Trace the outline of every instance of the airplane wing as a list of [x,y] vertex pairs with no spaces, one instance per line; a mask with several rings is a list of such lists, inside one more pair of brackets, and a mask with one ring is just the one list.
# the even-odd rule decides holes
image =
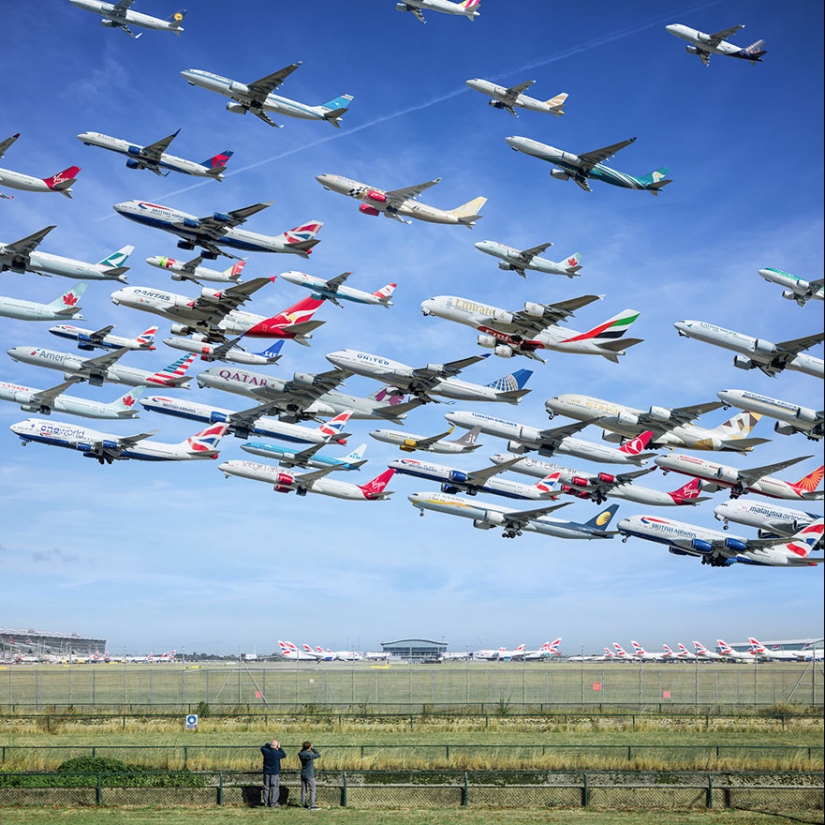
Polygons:
[[251,216],[270,206],[272,201],[249,206],[223,214],[218,217],[214,214],[198,220],[198,235],[202,229],[204,234],[215,239],[221,238],[226,229],[236,227],[242,224]]
[[347,279],[353,272],[349,271],[341,274],[326,281],[323,286],[330,291],[336,291]]
[[294,482],[296,486],[304,486],[322,478],[338,469],[337,465],[332,465],[310,472],[301,474],[294,477]]
[[0,158],[2,158],[7,150],[14,144],[19,137],[19,133],[18,133],[0,142]]
[[581,421],[559,427],[541,430],[539,434],[542,439],[543,446],[555,448],[566,438],[579,432],[591,424],[597,422],[599,418],[592,418],[585,421]]
[[535,257],[543,252],[553,244],[549,242],[528,249],[522,250],[519,257],[522,262],[529,263]]
[[144,147],[144,151],[150,160],[154,161],[156,163],[160,160],[161,156],[168,148],[172,141],[176,138],[179,133],[180,129],[165,138]]
[[113,5],[112,11],[120,14],[124,13],[130,9],[133,4],[134,4],[135,0],[120,0]]
[[278,88],[289,75],[300,67],[301,63],[300,61],[246,85],[253,94],[251,96],[253,100],[257,100],[261,102],[272,92]]
[[744,485],[748,486],[756,482],[760,479],[771,474],[785,469],[799,462],[812,457],[808,455],[760,467],[739,470],[739,482]]
[[709,39],[709,43],[713,48],[718,47],[721,42],[732,36],[741,29],[744,28],[744,25],[736,25],[734,26],[708,35]]
[[335,389],[347,378],[351,376],[351,372],[338,368],[313,375],[304,375],[296,374],[293,379],[286,382],[282,390],[276,391],[266,387],[260,387],[254,391],[255,395],[272,400],[281,412],[280,419],[286,422],[292,423],[298,419],[303,411],[324,394]]
[[134,445],[158,432],[158,430],[154,430],[146,433],[142,433],[132,436],[120,437],[113,443],[106,441],[100,441],[94,442],[85,454],[91,457],[96,458],[102,463],[104,462],[111,463],[115,460],[122,458],[122,453]]
[[424,395],[444,379],[458,375],[464,368],[487,358],[489,354],[482,354],[439,365],[429,365],[414,369],[411,376],[399,376],[393,379],[393,385],[400,390],[417,395]]
[[610,158],[623,148],[636,141],[635,137],[607,147],[578,155],[581,162],[580,167],[584,172],[588,172],[598,164]]
[[106,336],[114,329],[114,325],[108,325],[92,333],[89,337],[91,343],[97,344],[101,343]]
[[[0,253],[3,256],[16,255],[28,257],[37,247],[56,225],[50,225],[24,238],[8,244],[2,245]],[[0,151],[0,158],[2,154]]]
[[113,351],[107,352],[102,355],[82,361],[79,375],[83,378],[89,375],[103,372],[114,364],[129,351],[126,347]]
[[528,89],[536,82],[531,80],[514,86],[507,89],[506,94],[509,99],[514,100],[522,93]]
[[159,431],[156,429],[151,431],[130,436],[127,436],[118,438],[118,447],[122,450],[133,446],[141,441],[154,435]]
[[563,507],[568,506],[571,502],[564,502],[562,503],[530,510],[514,511],[506,514],[505,518],[508,526],[522,526],[532,520],[548,514]]
[[519,456],[508,461],[467,473],[467,480],[474,486],[482,486],[492,477],[503,472],[523,460],[523,456]]
[[511,313],[515,321],[509,325],[501,325],[491,320],[490,325],[504,330],[513,328],[517,333],[525,333],[538,334],[552,324],[574,315],[574,311],[597,300],[601,300],[603,296],[597,295],[587,295],[557,303],[540,305],[544,307],[544,314],[541,319],[522,310]]
[[815,291],[821,289],[825,286],[825,278],[821,278],[815,280],[809,281],[809,286]]
[[786,361],[801,352],[825,340],[825,332],[816,334],[775,344],[780,352],[779,357]]
[[441,177],[434,180],[409,187],[393,190],[386,191],[385,194],[388,199],[393,202],[402,202],[409,199],[416,199],[423,191],[441,182]]
[[416,439],[416,449],[426,449],[452,433],[455,427],[451,426],[450,429],[437,435],[424,438]]
[[41,408],[41,412],[51,409],[54,401],[56,397],[62,394],[72,385],[82,380],[78,377],[73,377],[68,380],[60,384],[50,388],[33,394],[30,403],[38,404]]
[[318,444],[314,444],[289,456],[285,456],[279,459],[279,464],[287,468],[296,467],[307,467],[310,459],[320,450],[326,445],[323,442]]
[[709,402],[705,403],[669,409],[670,417],[666,422],[647,413],[642,413],[638,415],[639,423],[647,428],[667,431],[679,426],[690,423],[697,418],[706,413],[720,408],[725,405],[721,402]]

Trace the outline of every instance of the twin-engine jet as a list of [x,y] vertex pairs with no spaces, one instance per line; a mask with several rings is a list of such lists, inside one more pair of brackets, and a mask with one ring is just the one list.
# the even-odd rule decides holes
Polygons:
[[417,198],[427,189],[439,183],[441,178],[413,186],[395,190],[383,190],[339,175],[321,174],[315,178],[324,188],[353,198],[362,202],[359,210],[364,214],[373,216],[383,215],[403,223],[412,223],[406,218],[413,218],[427,222],[465,226],[472,229],[477,221],[484,217],[477,213],[486,202],[487,198],[479,197],[452,210],[445,210],[417,202]]
[[128,419],[137,417],[139,410],[135,407],[135,403],[142,393],[144,388],[133,389],[111,403],[103,403],[64,394],[66,390],[80,380],[76,378],[72,378],[56,386],[43,390],[7,382],[0,382],[0,399],[19,404],[22,410],[48,416],[53,411],[90,418],[109,419]]
[[581,253],[577,252],[560,262],[553,262],[542,258],[538,256],[553,244],[548,242],[528,249],[522,250],[493,241],[485,240],[474,244],[475,248],[485,253],[501,259],[497,267],[505,271],[514,271],[522,277],[526,277],[527,270],[550,274],[566,276],[570,278],[577,276],[582,268],[581,263]]
[[246,264],[246,259],[238,260],[225,270],[221,271],[214,270],[201,266],[204,257],[199,255],[195,258],[186,262],[163,256],[152,256],[146,259],[146,263],[169,272],[173,281],[191,281],[199,284],[203,281],[226,283],[240,283],[240,277]]
[[397,285],[393,283],[389,283],[374,292],[370,293],[343,285],[353,272],[345,272],[328,280],[297,271],[287,271],[279,275],[285,281],[311,290],[312,298],[327,300],[342,308],[341,300],[370,305],[380,305],[386,308],[392,306],[391,298]]
[[745,390],[723,390],[716,394],[724,404],[737,407],[756,414],[768,416],[777,420],[773,430],[783,435],[791,435],[795,433],[803,433],[810,440],[821,440],[825,434],[825,410],[817,410]]
[[735,500],[728,500],[714,508],[714,515],[716,519],[723,522],[723,529],[727,530],[730,521],[759,529],[759,537],[784,536],[791,536],[820,517],[814,513],[783,507],[772,503],[750,502]]
[[392,444],[398,446],[400,451],[407,452],[419,451],[446,454],[469,453],[481,446],[476,440],[481,431],[481,427],[474,427],[462,436],[452,440],[445,440],[453,431],[455,427],[451,426],[449,430],[432,436],[423,436],[403,431],[381,429],[370,432],[370,436],[381,442]]
[[470,299],[444,295],[428,299],[421,303],[423,315],[431,315],[472,327],[481,333],[477,338],[477,345],[493,350],[494,355],[507,358],[520,354],[542,362],[536,351],[545,350],[600,356],[616,363],[626,350],[644,340],[623,337],[640,315],[636,310],[626,309],[606,321],[583,333],[560,327],[557,322],[573,316],[576,310],[602,298],[598,295],[588,295],[552,304],[525,302],[523,310],[508,311]]
[[762,62],[762,58],[767,52],[762,48],[765,40],[759,40],[744,49],[726,41],[745,26],[738,25],[713,33],[706,33],[682,24],[670,24],[665,27],[668,32],[690,43],[684,48],[687,53],[699,56],[705,66],[709,65],[711,54],[715,54],[747,60],[753,65],[757,62]]
[[396,10],[403,12],[412,12],[421,23],[427,23],[422,11],[432,11],[455,15],[466,16],[472,23],[479,14],[478,10],[481,0],[461,0],[457,3],[450,0],[404,0],[396,3]]
[[507,110],[512,116],[519,117],[514,108],[521,108],[540,113],[548,113],[557,116],[564,114],[563,105],[568,97],[567,93],[561,93],[545,101],[532,98],[524,93],[536,82],[532,80],[509,87],[505,87],[486,80],[476,78],[466,81],[466,85],[475,90],[493,98],[488,104],[494,108]]
[[322,226],[322,222],[312,221],[285,232],[278,236],[268,236],[238,228],[251,216],[270,206],[271,202],[257,204],[226,213],[217,212],[202,218],[164,206],[137,200],[114,204],[114,210],[127,219],[180,236],[177,246],[182,249],[192,250],[197,246],[203,249],[202,257],[213,260],[220,255],[236,257],[220,248],[225,245],[237,250],[279,253],[295,253],[307,259],[313,247],[321,241],[315,237]]
[[131,169],[146,169],[160,176],[167,174],[166,170],[222,181],[224,168],[233,152],[226,150],[208,158],[201,163],[196,162],[168,154],[166,150],[179,133],[179,129],[170,135],[154,143],[144,146],[96,132],[89,131],[76,135],[86,146],[96,146],[127,156],[126,166]]
[[258,353],[249,352],[238,345],[242,337],[231,338],[221,343],[210,343],[200,335],[196,334],[189,337],[175,337],[165,338],[163,342],[169,347],[187,352],[196,353],[201,361],[210,362],[219,361],[221,362],[263,366],[275,364],[280,360],[284,339],[280,339],[263,351]]
[[[28,175],[0,168],[0,187],[6,187],[18,190],[37,192],[57,192],[71,199],[71,188],[81,168],[72,166],[54,175],[41,179]],[[20,132],[0,142],[0,160],[6,152],[19,138]],[[15,196],[10,196],[0,193],[0,199],[11,199]]]
[[358,470],[367,462],[363,457],[367,445],[363,444],[342,458],[320,454],[319,451],[324,447],[324,443],[316,444],[300,448],[292,448],[260,442],[250,442],[241,445],[241,449],[250,454],[277,460],[280,466],[288,468],[296,467],[322,469],[328,467],[332,467],[337,470],[348,471]]
[[102,16],[101,24],[108,28],[118,28],[134,39],[141,37],[142,33],[134,34],[129,26],[134,26],[154,30],[169,31],[179,36],[183,29],[181,24],[186,13],[185,9],[179,10],[168,18],[163,19],[130,10],[136,0],[120,0],[114,3],[101,2],[101,0],[69,0],[77,7]]
[[158,326],[152,326],[139,335],[133,338],[111,335],[114,325],[109,325],[98,330],[92,330],[64,324],[51,327],[48,331],[60,338],[77,342],[77,348],[86,351],[92,351],[98,348],[106,350],[126,349],[131,350],[155,350],[154,337],[158,329]]
[[232,99],[225,106],[229,112],[245,115],[248,111],[272,127],[283,128],[270,118],[267,111],[295,118],[326,121],[339,128],[339,120],[347,111],[354,96],[343,94],[321,105],[309,105],[274,94],[288,76],[302,65],[299,61],[271,74],[247,84],[200,69],[190,69],[180,72],[188,84],[221,94]]
[[765,268],[758,271],[759,275],[767,281],[785,287],[782,293],[782,297],[788,300],[795,300],[799,306],[804,306],[810,300],[825,301],[825,279],[821,278],[811,281],[806,280],[776,268]]
[[0,296],[0,316],[29,321],[52,321],[70,318],[83,318],[80,314],[81,308],[78,303],[87,286],[86,282],[81,282],[46,304],[8,297]]

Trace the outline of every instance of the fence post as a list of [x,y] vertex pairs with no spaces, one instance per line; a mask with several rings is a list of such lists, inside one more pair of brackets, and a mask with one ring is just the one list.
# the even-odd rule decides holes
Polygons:
[[448,761],[450,758],[450,747],[448,743],[446,746],[445,744],[445,757]]
[[184,768],[187,768],[188,764],[188,746],[184,746],[183,751],[184,749]]
[[345,771],[342,776],[341,797],[341,807],[347,807],[347,775]]
[[223,772],[220,772],[219,776],[218,799],[217,803],[219,807],[223,805],[223,789],[224,791],[223,782]]
[[97,776],[97,782],[95,799],[95,803],[98,807],[102,805],[102,774],[98,773]]
[[631,761],[633,757],[632,748],[632,746],[628,746],[627,753],[627,757],[628,761]]
[[710,809],[713,808],[713,789],[712,774],[708,773],[708,785],[706,797],[706,807]]
[[468,807],[469,801],[469,784],[468,775],[465,770],[463,777],[464,781],[461,798],[461,807]]
[[589,796],[588,777],[588,773],[583,773],[582,796],[582,807],[589,807]]

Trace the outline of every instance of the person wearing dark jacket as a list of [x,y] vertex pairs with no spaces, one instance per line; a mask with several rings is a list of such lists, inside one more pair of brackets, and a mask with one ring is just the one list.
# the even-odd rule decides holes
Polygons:
[[[301,803],[303,807],[312,810],[318,809],[315,803],[316,793],[316,788],[314,768],[314,760],[318,758],[320,754],[312,745],[311,741],[305,741],[299,754],[299,758],[301,762]],[[309,804],[307,804],[307,796],[309,796]]]
[[263,805],[270,807],[279,807],[281,760],[287,756],[277,740],[273,740],[260,747],[263,758]]

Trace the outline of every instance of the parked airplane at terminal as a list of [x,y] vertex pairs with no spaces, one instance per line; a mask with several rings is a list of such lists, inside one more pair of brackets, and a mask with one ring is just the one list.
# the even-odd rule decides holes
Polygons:
[[[52,176],[42,179],[28,175],[0,168],[0,187],[6,187],[24,191],[39,192],[57,192],[71,198],[71,186],[75,183],[80,167],[72,166]],[[0,159],[2,159],[6,152],[16,141],[20,136],[20,132],[0,142]],[[0,199],[11,199],[15,196],[10,196],[0,193]]]
[[721,31],[709,34],[682,24],[670,24],[665,27],[668,32],[686,41],[690,44],[684,48],[687,53],[699,56],[705,66],[709,65],[711,53],[747,60],[753,65],[757,62],[763,62],[761,58],[767,53],[762,48],[765,40],[759,40],[747,47],[741,48],[726,41],[745,25],[737,25]]
[[759,269],[759,275],[768,281],[787,288],[782,291],[782,297],[789,300],[795,300],[799,306],[803,306],[812,299],[821,301],[825,300],[825,279],[821,278],[812,281],[808,281],[776,268]]
[[641,313],[627,309],[584,333],[558,326],[557,322],[573,315],[575,310],[602,298],[597,295],[588,295],[553,304],[525,303],[523,310],[509,311],[468,299],[454,296],[438,296],[425,300],[421,305],[424,316],[432,315],[472,327],[481,333],[477,338],[477,345],[493,350],[494,355],[507,358],[520,354],[542,362],[536,350],[549,350],[579,354],[598,355],[616,363],[626,350],[643,340],[623,337]]
[[131,31],[130,26],[165,31],[170,31],[179,36],[183,30],[181,23],[186,13],[186,9],[181,9],[166,20],[130,10],[136,0],[119,0],[113,3],[103,2],[99,0],[70,0],[72,5],[102,16],[101,24],[105,27],[112,28],[118,28],[134,39],[141,37],[142,33],[135,34]]
[[797,371],[822,379],[825,375],[825,360],[805,354],[804,351],[825,340],[825,332],[786,341],[775,344],[764,339],[755,338],[708,323],[694,320],[684,320],[673,324],[680,336],[692,338],[723,348],[742,353],[733,358],[734,367],[745,370],[757,368],[770,377],[774,377],[786,369]]
[[10,401],[19,404],[22,410],[48,416],[53,411],[71,414],[89,418],[110,419],[125,419],[136,418],[138,414],[135,403],[142,393],[144,388],[133,389],[111,403],[103,403],[64,394],[66,390],[80,380],[73,378],[56,386],[43,390],[8,382],[0,382],[0,400]]
[[279,647],[281,656],[286,659],[300,661],[318,661],[318,657],[298,648],[291,642],[278,640]]
[[239,346],[240,337],[230,339],[221,343],[210,343],[201,336],[196,334],[190,337],[172,337],[164,339],[164,343],[171,348],[198,354],[201,361],[211,362],[216,361],[250,365],[271,365],[277,363],[281,357],[280,353],[285,340],[280,339],[266,349],[259,353],[248,352]]
[[693,644],[696,651],[696,656],[701,659],[718,660],[722,658],[717,652],[708,650],[699,641],[692,641]]
[[172,258],[161,256],[150,256],[145,262],[160,269],[169,270],[172,281],[191,281],[198,284],[202,281],[208,281],[226,283],[239,283],[241,274],[246,264],[246,259],[238,260],[222,272],[201,266],[204,257],[200,255],[186,263]]
[[820,517],[816,514],[771,504],[730,500],[720,504],[714,508],[715,519],[723,522],[723,529],[727,530],[730,521],[759,529],[759,537],[782,536],[791,536]]
[[581,269],[581,253],[577,252],[560,262],[553,262],[538,256],[553,244],[548,242],[528,249],[522,250],[492,241],[485,240],[474,244],[475,248],[485,253],[501,259],[497,267],[505,271],[514,271],[524,278],[526,270],[541,272],[547,274],[561,275],[572,278],[578,275]]
[[559,649],[561,642],[561,637],[559,637],[552,642],[545,642],[539,649],[531,651],[526,651],[524,655],[524,661],[544,660],[553,656],[561,656]]
[[757,414],[768,416],[778,420],[773,429],[779,434],[788,435],[803,433],[810,440],[821,440],[825,434],[825,410],[816,410],[745,390],[723,390],[716,394],[724,404],[741,408]]
[[420,22],[426,23],[423,13],[424,10],[445,13],[453,15],[462,15],[466,17],[472,22],[479,14],[478,10],[481,0],[458,0],[454,3],[449,0],[402,0],[396,3],[396,10],[413,13]]
[[350,471],[357,470],[367,462],[363,457],[367,444],[362,444],[341,459],[319,453],[325,444],[313,444],[306,448],[296,449],[273,445],[261,442],[249,442],[241,445],[241,449],[250,454],[277,460],[280,466],[288,468],[297,467],[322,469],[328,467],[332,467],[337,470]]
[[197,246],[203,249],[202,257],[213,260],[220,256],[235,257],[220,247],[225,245],[237,250],[277,253],[295,253],[307,259],[312,249],[321,241],[315,237],[323,224],[318,221],[312,221],[276,236],[268,236],[239,228],[249,217],[270,206],[272,202],[261,203],[224,213],[217,212],[202,218],[164,206],[144,201],[132,200],[113,205],[114,210],[127,219],[177,235],[180,239],[176,245],[181,249],[192,250]]
[[77,303],[85,291],[87,286],[86,282],[80,282],[47,304],[0,296],[0,317],[6,317],[28,321],[52,321],[70,318],[83,318],[80,314],[81,308]]
[[552,114],[555,116],[564,115],[563,105],[568,97],[567,93],[561,93],[545,101],[539,100],[529,96],[525,92],[536,82],[532,80],[523,82],[511,87],[505,87],[487,80],[476,78],[465,81],[466,85],[475,90],[493,98],[488,104],[494,108],[507,110],[512,116],[519,117],[514,108],[522,108],[535,112]]
[[325,189],[349,196],[362,202],[359,210],[365,215],[377,216],[383,213],[385,217],[392,218],[403,223],[412,223],[405,218],[413,218],[427,222],[465,226],[472,229],[476,221],[484,217],[477,213],[486,202],[487,198],[479,197],[452,210],[444,210],[417,202],[417,198],[427,189],[440,182],[441,178],[416,185],[395,190],[383,190],[338,175],[322,174],[315,178]]
[[362,304],[381,305],[388,308],[392,305],[391,297],[397,285],[393,283],[389,283],[374,292],[370,293],[342,285],[353,272],[345,272],[328,280],[296,271],[288,271],[280,274],[281,278],[288,282],[311,290],[313,298],[328,300],[341,308],[340,300],[344,300]]
[[[680,660],[690,661],[691,660],[695,660],[699,658],[696,653],[690,652],[682,643],[678,643],[679,652],[677,655]],[[694,646],[698,643],[694,642]]]
[[406,432],[381,429],[370,432],[370,436],[380,441],[398,446],[401,451],[408,452],[422,451],[437,453],[469,453],[481,446],[477,441],[478,434],[482,431],[480,427],[474,427],[458,439],[450,440],[445,440],[453,431],[455,427],[451,426],[449,430],[433,436],[422,436]]
[[722,659],[730,659],[736,661],[740,661],[753,662],[756,658],[755,654],[750,651],[745,651],[735,650],[723,640],[721,639],[716,641],[719,648],[720,655]]
[[661,188],[673,182],[666,177],[669,170],[663,167],[645,176],[638,178],[616,170],[603,163],[622,149],[636,141],[635,137],[607,147],[578,155],[561,150],[554,147],[526,137],[512,136],[504,139],[512,149],[551,163],[558,168],[550,171],[551,176],[559,181],[571,179],[584,191],[590,192],[589,180],[598,180],[618,187],[648,191],[657,196]]
[[226,432],[226,424],[213,425],[177,444],[168,444],[148,440],[156,431],[127,436],[105,433],[62,422],[31,418],[13,425],[9,428],[21,438],[24,446],[30,441],[77,450],[87,457],[96,459],[100,464],[110,464],[117,460],[133,459],[149,461],[179,461],[218,458],[220,440]]
[[768,648],[755,638],[749,636],[748,641],[751,646],[751,651],[757,658],[776,661],[804,661],[804,656],[803,651],[781,650],[775,650]]
[[200,69],[190,69],[180,72],[188,84],[221,94],[232,99],[226,105],[227,111],[245,115],[248,111],[272,127],[283,128],[270,118],[267,111],[295,118],[326,121],[339,129],[341,117],[347,112],[353,96],[348,94],[343,94],[323,104],[312,106],[274,94],[288,76],[302,65],[300,61],[248,84],[237,81]]
[[130,350],[155,350],[154,337],[158,329],[157,325],[147,329],[139,335],[132,338],[111,335],[114,325],[108,325],[98,330],[85,329],[71,325],[63,324],[49,328],[49,332],[60,338],[77,342],[77,348],[86,351],[92,351],[97,348],[109,350],[125,349]]

